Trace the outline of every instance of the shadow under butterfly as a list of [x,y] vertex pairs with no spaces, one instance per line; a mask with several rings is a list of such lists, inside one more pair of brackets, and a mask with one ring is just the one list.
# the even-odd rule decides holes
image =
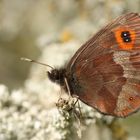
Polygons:
[[137,111],[140,107],[140,15],[137,13],[129,13],[119,17],[110,23],[98,32],[85,43],[81,46],[68,63],[65,68],[56,69],[46,64],[41,63],[31,59],[23,58],[24,60],[32,62],[36,62],[50,67],[52,71],[48,71],[48,76],[51,81],[58,84],[69,93],[72,97],[76,97],[88,105],[94,108],[100,112],[104,114],[113,116],[118,117],[125,117]]

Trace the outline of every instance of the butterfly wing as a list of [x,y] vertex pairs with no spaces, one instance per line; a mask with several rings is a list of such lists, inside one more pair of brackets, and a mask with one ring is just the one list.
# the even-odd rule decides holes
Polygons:
[[78,50],[69,63],[67,69],[67,77],[70,88],[72,94],[78,96],[80,100],[93,107],[105,114],[121,117],[124,117],[136,111],[140,108],[140,16],[135,13],[130,13],[120,17],[113,21],[104,28],[100,30],[97,34],[88,41]]

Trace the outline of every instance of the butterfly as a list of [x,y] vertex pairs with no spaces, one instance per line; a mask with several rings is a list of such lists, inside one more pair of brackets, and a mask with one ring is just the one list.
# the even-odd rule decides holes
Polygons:
[[114,20],[98,32],[85,43],[81,46],[68,63],[65,67],[60,69],[56,69],[52,68],[50,72],[48,70],[48,76],[51,81],[58,84],[68,92],[72,96],[77,96],[81,101],[90,106],[94,108],[100,112],[104,114],[113,116],[118,117],[126,117],[131,114],[137,111],[140,107],[140,15],[137,13],[130,13],[123,15]]

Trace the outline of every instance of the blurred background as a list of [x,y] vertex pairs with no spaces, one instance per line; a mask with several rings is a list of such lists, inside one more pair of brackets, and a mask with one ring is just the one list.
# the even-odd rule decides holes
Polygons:
[[[7,0],[0,0],[0,84],[6,85],[4,89],[8,91],[9,93],[16,90],[22,89],[26,90],[31,93],[34,93],[33,95],[27,94],[25,98],[32,100],[36,97],[35,92],[36,94],[41,93],[36,98],[41,98],[41,102],[50,109],[50,104],[53,106],[51,102],[57,100],[58,95],[53,94],[51,89],[48,92],[48,88],[45,83],[47,82],[43,83],[47,78],[46,74],[47,68],[33,64],[27,63],[20,60],[21,57],[26,57],[44,62],[50,65],[58,67],[64,64],[80,46],[82,44],[93,34],[95,33],[113,19],[123,14],[130,12],[140,12],[140,0],[72,0]],[[140,140],[140,112],[125,119],[121,120],[131,135]],[[52,91],[59,91],[59,87],[55,86],[57,87]],[[1,96],[1,100],[5,97],[4,93],[0,95]],[[12,95],[8,95],[6,100],[10,99]],[[49,87],[54,88],[49,82]],[[49,95],[45,95],[46,93],[50,93]],[[0,109],[5,110],[5,107]],[[52,100],[46,101],[51,98]],[[52,97],[49,97],[51,93]],[[1,92],[3,91],[1,88]]]

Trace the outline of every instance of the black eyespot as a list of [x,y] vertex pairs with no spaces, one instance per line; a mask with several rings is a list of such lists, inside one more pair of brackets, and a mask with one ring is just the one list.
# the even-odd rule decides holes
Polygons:
[[130,37],[128,38],[123,39],[124,42],[131,42],[131,38]]
[[122,41],[127,43],[128,41],[128,43],[132,41],[131,39],[131,35],[129,31],[123,31],[121,34],[121,38],[124,40]]
[[133,97],[129,97],[129,100],[132,101],[133,101]]
[[121,34],[122,39],[124,37],[130,37],[130,32],[128,31],[123,31]]

